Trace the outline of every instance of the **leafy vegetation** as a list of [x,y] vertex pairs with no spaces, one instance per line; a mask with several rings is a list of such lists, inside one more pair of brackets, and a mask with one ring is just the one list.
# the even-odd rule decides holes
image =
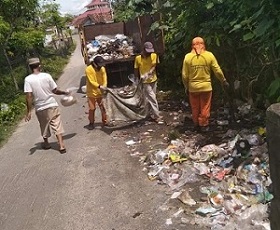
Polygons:
[[[147,0],[143,1],[135,0],[117,0],[115,3],[117,20],[126,20],[145,13],[162,12],[162,21],[156,23],[156,27],[164,30],[166,50],[160,71],[163,87],[176,89],[183,88],[181,81],[181,66],[185,54],[190,51],[191,40],[196,36],[200,36],[204,38],[207,45],[207,49],[213,52],[216,56],[225,73],[225,74],[231,85],[231,97],[242,100],[261,107],[279,101],[280,84],[279,86],[280,42],[279,34],[280,28],[280,14],[279,16],[280,5],[278,1],[274,0],[250,0],[244,1],[222,0],[198,0],[194,1],[178,0]],[[233,87],[239,84],[240,88]]]
[[44,48],[44,41],[47,28],[55,27],[57,32],[56,37],[63,40],[65,35],[70,35],[66,32],[66,24],[73,18],[70,16],[62,17],[58,10],[60,6],[49,0],[43,1],[43,4],[39,5],[39,0],[5,0],[0,2],[0,92],[0,146],[5,141],[7,136],[13,131],[16,124],[22,118],[25,111],[25,98],[23,94],[24,77],[29,74],[29,69],[27,65],[27,59],[34,56],[39,57],[42,61],[44,71],[48,71],[56,80],[59,77],[68,61],[69,55],[73,49],[73,45],[67,42],[63,49]]

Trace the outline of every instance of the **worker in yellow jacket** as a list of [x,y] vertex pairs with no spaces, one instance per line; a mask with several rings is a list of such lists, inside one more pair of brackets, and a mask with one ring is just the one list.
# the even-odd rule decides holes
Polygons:
[[145,99],[146,99],[150,114],[150,118],[154,121],[158,123],[163,123],[162,116],[160,116],[160,113],[158,103],[156,96],[157,86],[157,78],[156,69],[157,65],[159,62],[158,55],[155,53],[153,45],[151,42],[145,42],[141,54],[135,57],[134,68],[134,73],[136,77],[141,79],[143,84],[143,92]]
[[213,53],[206,51],[204,40],[200,37],[197,37],[192,40],[192,49],[190,53],[186,54],[183,62],[182,71],[182,79],[186,92],[188,92],[189,98],[192,114],[192,118],[194,125],[194,130],[199,131],[205,131],[209,130],[209,121],[211,105],[212,93],[211,74],[211,70],[223,85],[228,87],[229,85]]
[[105,108],[103,102],[103,94],[107,89],[107,76],[105,66],[105,60],[100,56],[96,56],[91,64],[87,67],[85,71],[86,77],[86,93],[88,100],[89,114],[88,112],[89,125],[86,127],[91,130],[94,129],[95,115],[96,105],[97,103],[101,111],[102,119],[103,126],[107,125],[107,117]]

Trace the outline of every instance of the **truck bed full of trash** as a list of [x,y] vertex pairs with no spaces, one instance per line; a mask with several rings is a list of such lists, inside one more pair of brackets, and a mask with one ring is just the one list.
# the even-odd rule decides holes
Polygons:
[[121,59],[130,57],[134,55],[135,55],[135,46],[133,42],[133,39],[126,36],[122,34],[117,34],[115,35],[100,35],[96,37],[95,38],[95,39],[87,43],[86,48],[87,48],[87,52],[89,56],[89,60],[92,61],[95,56],[98,55],[102,56],[105,60]]

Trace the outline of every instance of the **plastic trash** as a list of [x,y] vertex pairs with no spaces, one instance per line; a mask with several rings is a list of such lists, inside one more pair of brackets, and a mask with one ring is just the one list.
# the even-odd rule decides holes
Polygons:
[[209,195],[215,192],[218,193],[218,189],[216,187],[210,186],[209,187],[205,186],[200,186],[199,190],[200,190],[201,193]]
[[160,164],[162,163],[166,160],[168,156],[168,152],[165,150],[160,150],[155,153],[151,155],[151,163],[156,164]]
[[235,212],[238,208],[238,207],[234,201],[232,200],[225,200],[223,206],[223,212],[227,215],[229,215]]
[[264,143],[262,142],[264,142],[262,137],[260,136],[262,135],[256,134],[252,134],[247,136],[246,135],[246,139],[247,139],[249,144],[253,146],[258,146],[262,144]]
[[173,217],[178,218],[184,211],[184,209],[180,207],[178,211],[172,215],[175,216]]
[[227,120],[217,120],[217,125],[222,126],[224,126],[229,125],[229,121]]
[[175,199],[179,197],[182,192],[174,192],[170,198],[171,199]]
[[99,42],[96,40],[92,40],[92,42],[91,43],[93,47],[97,47],[100,46]]
[[159,174],[159,178],[161,179],[163,183],[167,184],[171,189],[172,190],[177,190],[187,183],[194,183],[198,181],[199,181],[199,179],[196,175],[191,168],[187,168],[177,172],[170,172],[167,170],[161,170]]
[[241,154],[242,157],[246,157],[250,154],[250,150],[251,146],[249,142],[247,142],[249,141],[245,139],[241,139],[239,140],[235,143],[235,147],[238,153]]
[[134,140],[130,140],[125,142],[127,146],[128,145],[133,145],[139,143],[139,140],[138,142]]
[[251,109],[251,105],[249,104],[245,104],[243,105],[238,107],[239,112],[241,116],[244,116],[250,113]]
[[161,171],[162,170],[166,167],[158,165],[154,165],[149,167],[150,168],[148,173],[148,177],[150,180],[154,180],[155,178]]
[[237,141],[241,139],[241,137],[238,133],[232,141],[229,141],[229,145],[228,143],[229,148],[233,149],[235,146]]
[[262,230],[271,230],[270,223],[268,222],[266,222],[262,220],[252,220],[251,222],[253,226],[260,226]]
[[258,134],[262,136],[266,134],[266,128],[260,127],[258,130]]
[[193,164],[195,169],[197,169],[199,175],[206,175],[210,173],[210,168],[204,163],[198,163],[194,162]]
[[199,214],[200,215],[205,216],[210,213],[214,213],[218,211],[219,210],[211,206],[204,206],[202,207],[198,207],[200,208],[196,209],[195,213]]
[[167,218],[169,219],[166,219],[166,225],[172,225],[173,223],[171,218]]
[[208,196],[210,203],[214,206],[212,207],[218,208],[222,207],[223,203],[224,203],[224,199],[222,195],[218,193],[212,193],[208,195]]
[[196,205],[196,201],[191,197],[188,191],[183,190],[178,197],[178,198],[181,202],[190,206],[192,206]]
[[180,163],[187,160],[189,159],[186,157],[184,157],[179,154],[175,152],[172,152],[169,154],[169,158],[173,163],[180,162]]
[[184,101],[182,101],[182,104],[185,109],[187,109],[189,106],[188,102]]
[[201,162],[207,161],[214,157],[224,156],[226,153],[226,151],[218,146],[213,144],[209,144],[204,146],[195,153],[196,157],[192,156],[190,156],[193,160],[197,160]]
[[8,111],[9,109],[9,105],[5,103],[1,103],[0,106],[0,111]]
[[257,204],[255,205],[251,205],[253,206],[249,207],[246,209],[241,213],[240,218],[242,220],[248,220],[250,223],[252,219],[259,220],[265,219],[264,218],[266,215],[267,217],[267,205],[261,204]]
[[216,164],[224,168],[228,168],[228,167],[232,166],[234,159],[233,157],[229,157],[227,158],[222,158],[217,161],[216,160]]

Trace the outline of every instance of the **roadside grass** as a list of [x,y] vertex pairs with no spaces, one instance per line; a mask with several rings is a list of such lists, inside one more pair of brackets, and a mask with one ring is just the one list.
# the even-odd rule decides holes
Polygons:
[[0,125],[0,147],[3,147],[4,144],[7,143],[7,142],[9,138],[15,130],[19,121],[21,120],[19,118],[17,123],[16,121],[12,124],[7,125],[3,124],[5,125]]
[[[1,107],[0,112],[0,148],[5,144],[16,129],[20,121],[24,118],[26,110],[25,105],[25,96],[23,91],[23,87],[24,79],[27,74],[26,66],[22,64],[13,70],[16,76],[20,89],[19,91],[10,88],[12,84],[9,84],[9,87],[5,86],[1,87],[0,103]],[[68,62],[71,54],[75,48],[75,43],[68,50],[66,55],[61,56],[57,54],[51,50],[45,50],[40,57],[43,67],[43,71],[50,73],[56,81],[62,73],[64,68]],[[9,107],[2,108],[6,106],[7,105]],[[9,78],[5,76],[4,78]],[[6,74],[7,76],[10,74]]]

